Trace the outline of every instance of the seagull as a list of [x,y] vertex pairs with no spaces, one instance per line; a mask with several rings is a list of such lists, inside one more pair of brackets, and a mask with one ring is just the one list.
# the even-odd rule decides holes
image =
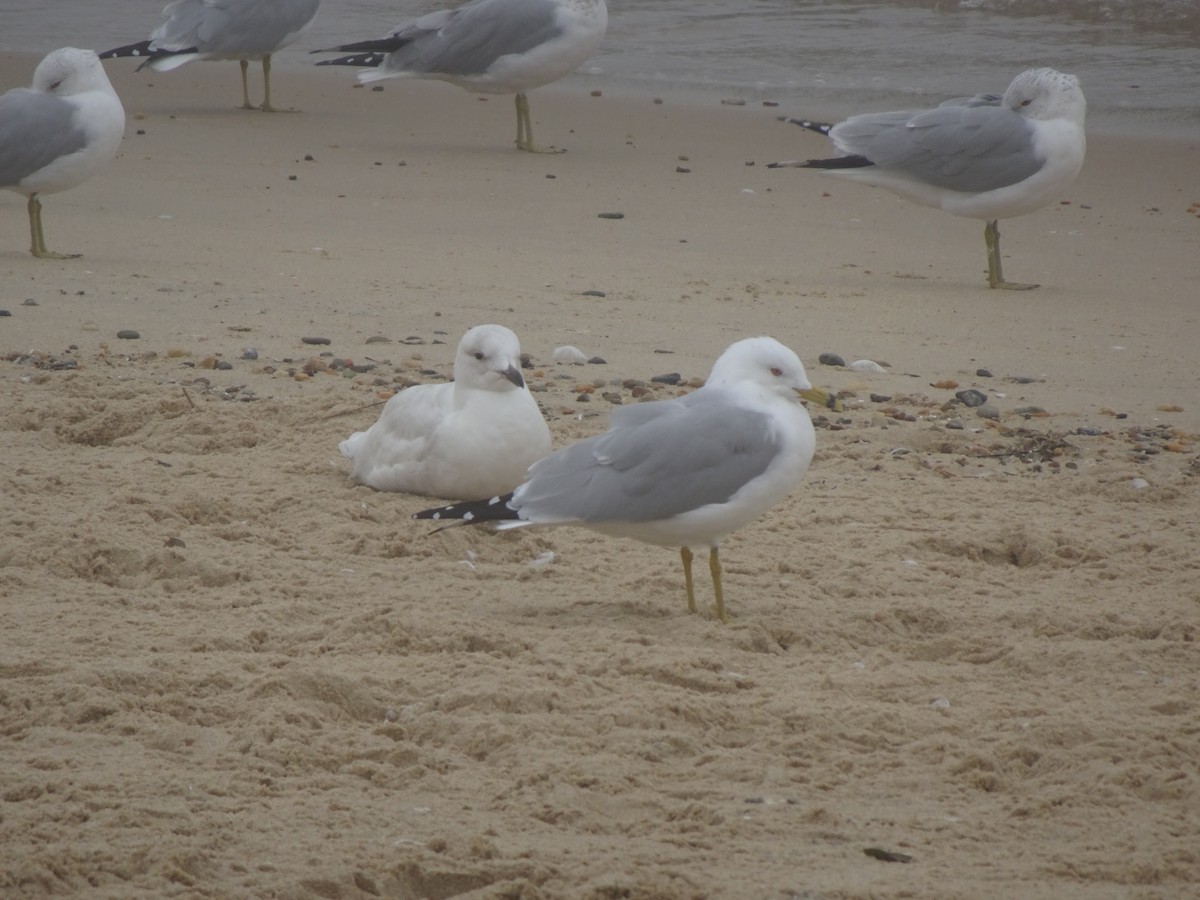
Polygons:
[[823,169],[835,175],[886,189],[912,201],[958,215],[984,220],[990,288],[1029,289],[1039,286],[1006,281],[1002,273],[998,220],[1030,213],[1054,201],[1079,172],[1084,160],[1086,103],[1078,78],[1045,67],[1019,73],[1002,95],[984,94],[950,100],[933,109],[857,115],[835,125],[796,119],[784,120],[827,135],[844,155],[835,158],[773,163],[768,167],[796,166]]
[[534,141],[526,91],[552,82],[576,70],[599,46],[607,29],[607,8],[604,0],[476,0],[456,9],[434,12],[402,24],[386,37],[312,52],[342,52],[354,54],[316,64],[376,67],[358,74],[361,84],[394,77],[439,79],[479,93],[515,93],[518,149],[533,152],[562,152],[555,148],[539,148]]
[[579,525],[610,536],[628,537],[656,545],[680,547],[689,612],[696,612],[692,573],[693,548],[708,547],[717,619],[726,621],[718,544],[723,536],[750,523],[782,500],[794,488],[808,468],[816,447],[813,424],[797,396],[833,409],[838,408],[827,393],[813,388],[796,353],[771,337],[756,337],[735,342],[718,358],[704,387],[682,397],[625,406],[615,410],[608,431],[560,449],[531,465],[525,481],[510,494],[417,512],[414,519],[451,520],[451,525],[487,523],[495,530],[552,525]]
[[35,69],[31,88],[17,88],[0,95],[0,187],[26,195],[31,234],[31,253],[38,258],[64,259],[80,255],[58,253],[48,250],[44,240],[39,195],[70,189],[90,178],[114,158],[124,135],[125,111],[96,54],[90,50],[63,47],[48,54]]
[[244,109],[255,109],[249,98],[247,75],[249,60],[261,60],[264,78],[264,101],[257,109],[276,112],[270,101],[270,71],[272,54],[297,40],[312,24],[316,16],[320,0],[172,0],[163,10],[164,20],[147,40],[103,52],[99,58],[148,57],[138,70],[146,66],[157,72],[170,71],[193,60],[239,60],[241,71]]
[[551,452],[550,431],[520,372],[520,346],[516,334],[501,325],[479,325],[467,331],[457,347],[453,383],[412,386],[394,395],[386,404],[377,422],[366,431],[354,433],[339,445],[342,454],[353,462],[351,479],[381,491],[395,491],[456,499],[503,493],[520,483],[531,463]]

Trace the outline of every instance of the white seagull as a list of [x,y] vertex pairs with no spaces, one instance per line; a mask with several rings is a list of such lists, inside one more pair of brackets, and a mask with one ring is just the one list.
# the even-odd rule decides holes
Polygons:
[[359,73],[358,80],[363,83],[396,77],[439,79],[478,93],[516,93],[517,148],[533,152],[560,152],[552,148],[539,148],[534,142],[526,91],[557,80],[578,68],[599,46],[607,29],[607,8],[604,0],[475,0],[459,8],[430,13],[401,25],[386,37],[312,52],[346,52],[354,55],[316,63],[320,65],[344,65],[377,68]]
[[342,454],[352,461],[351,479],[376,489],[458,499],[503,493],[520,483],[531,463],[550,453],[550,435],[546,423],[519,370],[520,348],[516,334],[501,325],[481,325],[468,330],[458,345],[452,383],[412,386],[396,394],[387,402],[378,420],[366,431],[354,433],[339,445]]
[[261,60],[264,78],[264,101],[258,108],[264,111],[275,111],[270,98],[270,71],[272,54],[294,42],[310,27],[317,13],[320,0],[173,0],[163,9],[164,20],[147,40],[100,53],[102,59],[122,57],[147,57],[143,65],[159,72],[170,71],[193,60],[239,60],[243,90],[243,109],[255,109],[249,98],[247,73],[249,60]]
[[998,220],[1031,213],[1060,198],[1082,167],[1086,151],[1085,129],[1086,102],[1078,78],[1049,68],[1029,69],[1016,77],[1001,97],[990,93],[950,100],[933,109],[856,115],[834,126],[797,119],[785,120],[828,135],[844,157],[775,163],[769,167],[794,166],[824,169],[834,175],[880,187],[913,201],[958,215],[984,220],[990,288],[1027,289],[1038,286],[1005,281],[1002,273]]
[[613,413],[610,430],[559,450],[533,464],[525,481],[510,494],[416,513],[414,519],[455,520],[452,524],[488,523],[496,530],[545,525],[580,525],[611,536],[628,537],[656,545],[680,547],[689,611],[695,612],[691,548],[708,547],[717,618],[726,621],[718,548],[721,537],[746,525],[777,504],[796,486],[810,464],[816,446],[813,425],[798,396],[830,408],[838,408],[825,391],[814,390],[796,353],[770,337],[758,337],[735,342],[718,358],[704,387],[683,397],[620,407]]
[[125,112],[96,54],[90,50],[63,47],[48,54],[35,69],[31,88],[17,88],[0,95],[0,187],[26,196],[31,235],[31,252],[35,257],[61,259],[73,256],[49,251],[44,240],[39,195],[71,189],[94,175],[115,157],[124,134]]

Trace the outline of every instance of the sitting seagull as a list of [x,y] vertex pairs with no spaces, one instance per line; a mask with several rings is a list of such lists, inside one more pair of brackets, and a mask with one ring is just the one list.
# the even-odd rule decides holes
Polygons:
[[241,68],[244,109],[255,109],[249,99],[247,73],[249,60],[261,60],[264,77],[264,99],[259,110],[275,111],[270,99],[270,71],[272,54],[293,42],[310,27],[316,16],[320,0],[172,0],[163,10],[164,20],[147,40],[113,49],[100,54],[101,59],[120,57],[148,57],[142,65],[159,72],[170,71],[193,60],[238,60]]
[[452,383],[413,386],[399,392],[387,402],[378,420],[367,431],[357,432],[340,444],[341,453],[352,461],[351,479],[374,488],[455,499],[504,493],[520,483],[530,465],[550,452],[550,435],[546,423],[519,370],[520,345],[515,334],[501,325],[481,325],[468,330],[458,345]]
[[343,52],[355,54],[316,64],[378,67],[358,74],[361,84],[394,77],[439,79],[479,93],[516,93],[517,148],[533,152],[560,152],[535,146],[526,91],[557,80],[574,71],[597,49],[607,30],[607,9],[604,0],[476,0],[456,9],[433,12],[403,24],[386,37],[312,52]]
[[990,288],[1027,289],[1038,286],[1005,281],[1002,273],[998,220],[1030,213],[1054,201],[1079,172],[1084,160],[1086,102],[1077,77],[1047,68],[1027,70],[1016,77],[1002,96],[984,94],[951,100],[933,109],[857,115],[835,125],[792,119],[785,120],[828,135],[844,157],[773,163],[770,167],[794,166],[824,169],[838,176],[884,188],[913,201],[958,215],[984,220]]
[[525,481],[510,494],[416,513],[414,519],[457,520],[453,524],[489,523],[496,530],[542,525],[580,525],[611,536],[629,537],[656,545],[680,547],[689,611],[696,612],[692,573],[693,547],[708,547],[717,618],[726,622],[718,547],[721,537],[750,523],[784,498],[802,478],[815,452],[814,426],[797,396],[837,409],[827,393],[813,389],[797,354],[770,337],[758,337],[735,342],[719,357],[705,386],[683,397],[618,407],[607,431],[561,449],[533,464]]
[[35,69],[31,88],[17,88],[0,95],[0,187],[26,196],[31,235],[31,252],[35,257],[61,259],[73,256],[49,251],[44,240],[39,195],[71,189],[91,177],[114,158],[124,135],[125,116],[123,107],[96,54],[90,50],[63,47],[48,54]]

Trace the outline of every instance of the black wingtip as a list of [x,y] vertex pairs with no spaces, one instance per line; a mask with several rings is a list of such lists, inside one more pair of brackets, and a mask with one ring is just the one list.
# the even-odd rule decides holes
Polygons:
[[366,67],[377,67],[383,63],[387,55],[378,53],[364,53],[327,60],[323,60],[314,64],[318,66],[343,66]]
[[793,124],[814,132],[822,134],[827,136],[834,125],[833,123],[827,123],[817,122],[810,120],[780,116],[778,120],[788,124]]

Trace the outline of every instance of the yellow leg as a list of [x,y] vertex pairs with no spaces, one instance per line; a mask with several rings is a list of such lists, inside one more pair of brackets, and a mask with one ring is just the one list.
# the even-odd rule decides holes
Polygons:
[[565,151],[560,148],[545,148],[537,147],[534,143],[528,99],[524,92],[518,92],[515,98],[517,121],[517,137],[516,144],[519,150],[538,153],[560,153]]
[[41,218],[41,204],[35,193],[30,195],[27,205],[31,232],[31,253],[37,258],[61,259],[78,258],[81,254],[64,254],[50,251],[46,248]]
[[989,287],[996,289],[1026,290],[1037,288],[1039,284],[1025,284],[1005,281],[1003,277],[998,224],[998,220],[989,220],[985,226],[985,243],[987,247],[989,274]]
[[716,617],[723,622],[728,622],[724,606],[723,590],[721,578],[722,571],[719,560],[718,547],[712,546],[710,553],[709,564],[714,586]]
[[685,546],[680,548],[680,555],[683,563],[686,589],[688,604],[688,610],[692,613],[696,612],[692,571],[693,554],[689,548]]

